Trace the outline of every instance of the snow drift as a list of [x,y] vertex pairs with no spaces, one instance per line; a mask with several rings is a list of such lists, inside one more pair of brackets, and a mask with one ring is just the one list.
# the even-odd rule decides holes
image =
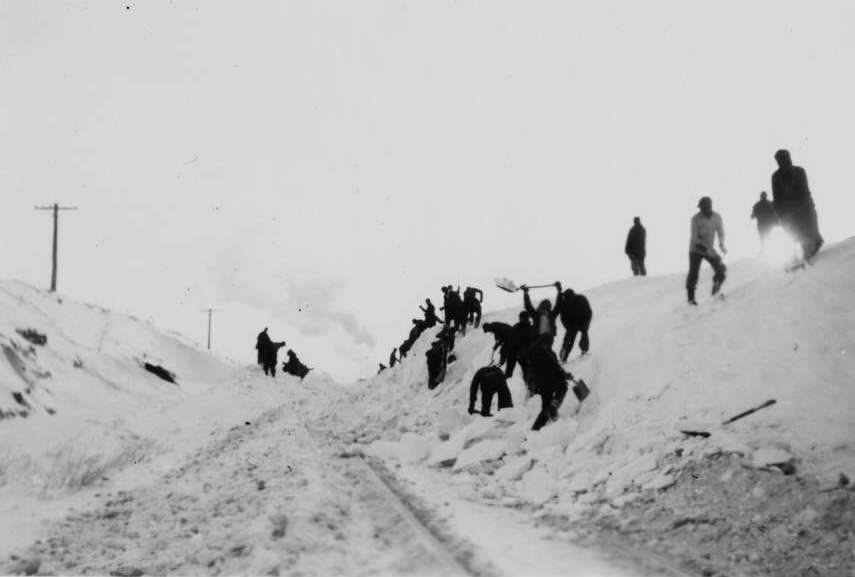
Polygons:
[[[206,440],[212,432],[243,423],[278,402],[282,381],[258,384],[259,369],[239,369],[193,347],[177,334],[167,333],[146,322],[12,281],[0,281],[0,502],[0,531],[3,547],[26,541],[44,519],[60,517],[71,503],[78,502],[106,483],[131,485],[164,472]],[[174,375],[174,384],[145,369],[157,366]]]
[[[456,343],[457,362],[451,364],[445,382],[433,391],[427,390],[424,353],[436,330],[424,334],[402,364],[366,382],[354,395],[355,411],[333,410],[331,420],[348,441],[359,443],[375,456],[425,467],[448,467],[453,476],[477,475],[473,486],[484,499],[549,505],[569,515],[591,505],[620,507],[644,493],[669,487],[688,462],[715,453],[739,454],[750,467],[776,467],[825,482],[855,475],[855,310],[850,303],[855,290],[855,238],[824,250],[814,266],[788,273],[752,259],[730,265],[722,299],[701,296],[699,308],[685,305],[684,275],[632,278],[585,292],[595,312],[591,331],[592,355],[580,358],[576,349],[565,368],[591,385],[592,394],[581,407],[571,393],[560,410],[560,419],[537,433],[529,430],[539,408],[539,398],[526,399],[519,369],[509,383],[516,406],[492,419],[466,415],[469,385],[474,372],[489,362],[493,337],[471,328]],[[777,403],[728,425],[721,425],[728,418],[773,398]],[[518,308],[488,315],[490,320],[514,323]],[[707,270],[699,286],[699,294],[710,291],[710,274]],[[682,429],[710,433],[707,438],[686,436]]]

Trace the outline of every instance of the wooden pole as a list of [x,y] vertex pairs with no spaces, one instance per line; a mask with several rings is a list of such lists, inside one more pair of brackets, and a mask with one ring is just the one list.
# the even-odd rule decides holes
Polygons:
[[57,202],[50,206],[35,206],[36,210],[53,210],[53,233],[52,256],[52,262],[51,285],[50,291],[55,293],[57,286],[58,254],[58,218],[59,210],[77,210],[77,207],[60,207]]
[[217,309],[210,308],[206,309],[201,309],[202,312],[208,312],[208,322],[207,345],[207,349],[209,350],[211,349],[212,331],[212,312],[219,312],[223,309]]
[[53,207],[53,236],[52,259],[51,291],[52,292],[56,292],[58,248],[58,214],[59,208],[56,202]]

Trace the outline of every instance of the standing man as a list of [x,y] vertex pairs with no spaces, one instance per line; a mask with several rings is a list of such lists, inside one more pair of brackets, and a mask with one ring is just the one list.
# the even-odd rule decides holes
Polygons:
[[507,361],[505,373],[506,378],[512,378],[517,363],[519,363],[525,380],[526,376],[526,368],[524,354],[538,339],[537,329],[532,325],[531,316],[526,310],[519,312],[518,322],[512,328],[510,342],[506,352],[506,361]]
[[634,276],[646,276],[646,271],[644,262],[646,255],[646,231],[640,221],[640,217],[634,217],[634,224],[630,229],[627,236],[625,248],[625,253],[630,260],[632,272]]
[[691,218],[691,234],[689,252],[689,270],[686,282],[687,295],[689,304],[696,306],[695,293],[701,261],[706,260],[714,269],[712,293],[714,295],[718,293],[726,277],[726,268],[714,247],[715,235],[718,235],[719,247],[723,254],[727,253],[724,243],[724,231],[721,216],[712,210],[712,200],[708,197],[702,197],[698,204],[699,212]]
[[751,218],[757,220],[757,228],[762,247],[765,246],[765,241],[770,231],[778,222],[778,217],[772,202],[767,199],[767,194],[764,190],[760,196],[760,200],[754,204],[752,209]]
[[483,302],[483,292],[477,288],[467,286],[464,292],[463,298],[466,320],[467,323],[472,323],[475,327],[479,329],[482,311],[481,303]]
[[257,361],[259,365],[263,365],[266,357],[268,348],[271,344],[271,339],[267,332],[269,327],[265,327],[257,336],[257,342],[255,347],[257,351]]
[[818,252],[824,241],[818,230],[817,215],[804,168],[793,165],[788,150],[781,149],[774,154],[779,167],[771,177],[774,208],[784,227],[791,232],[802,246],[804,259],[810,259]]
[[276,367],[278,354],[278,350],[287,344],[283,341],[281,342],[272,342],[266,345],[265,350],[265,355],[263,365],[264,374],[272,377],[276,377]]

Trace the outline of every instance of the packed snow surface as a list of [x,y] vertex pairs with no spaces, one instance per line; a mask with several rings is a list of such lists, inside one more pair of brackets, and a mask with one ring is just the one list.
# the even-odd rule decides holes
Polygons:
[[[256,368],[235,368],[144,322],[6,281],[0,283],[0,412],[0,572],[40,567],[42,572],[171,573],[432,574],[431,558],[357,468],[353,455],[365,454],[380,460],[429,521],[435,521],[485,574],[636,575],[568,544],[570,537],[539,521],[559,514],[564,520],[617,512],[674,486],[680,476],[711,455],[723,455],[749,470],[792,474],[830,486],[855,477],[855,319],[855,240],[824,249],[814,265],[788,273],[753,260],[730,264],[723,298],[701,297],[698,308],[685,304],[684,275],[633,278],[584,292],[594,308],[590,356],[574,352],[565,368],[586,381],[593,393],[581,405],[569,392],[556,420],[537,432],[530,431],[541,401],[527,397],[519,369],[510,382],[514,405],[487,418],[467,414],[470,378],[491,359],[492,337],[473,327],[458,339],[445,383],[428,391],[424,356],[436,329],[425,332],[401,364],[354,386],[342,387],[314,373],[303,382],[286,375],[269,380]],[[175,374],[172,384],[143,369],[146,362]],[[518,308],[484,318],[513,323]],[[728,425],[728,418],[766,403],[766,407]],[[698,293],[711,286],[707,270]],[[24,550],[10,566],[7,553]]]
[[[739,454],[753,467],[768,468],[787,464],[803,477],[833,484],[842,474],[855,479],[855,385],[855,239],[825,249],[813,265],[790,273],[755,259],[730,265],[722,297],[701,297],[697,308],[685,303],[684,275],[632,278],[585,292],[595,313],[591,329],[591,354],[581,358],[577,347],[565,367],[577,378],[585,379],[593,393],[581,406],[570,392],[561,408],[559,419],[537,432],[529,430],[541,405],[536,397],[527,400],[519,368],[509,383],[516,406],[491,418],[467,415],[469,385],[475,371],[490,362],[493,337],[471,327],[456,344],[457,361],[451,364],[444,384],[427,391],[424,352],[434,334],[423,336],[402,364],[375,377],[357,394],[360,409],[336,414],[341,431],[371,454],[405,464],[403,470],[418,476],[418,468],[447,467],[452,480],[469,485],[480,498],[506,504],[523,502],[571,515],[593,507],[619,508],[645,492],[668,488],[688,461],[719,453]],[[487,320],[514,324],[519,308],[489,315]],[[725,426],[727,419],[772,400],[776,402]],[[712,284],[707,270],[699,285],[699,295]],[[689,436],[680,431],[703,432],[709,436]],[[556,350],[564,333],[559,327]]]

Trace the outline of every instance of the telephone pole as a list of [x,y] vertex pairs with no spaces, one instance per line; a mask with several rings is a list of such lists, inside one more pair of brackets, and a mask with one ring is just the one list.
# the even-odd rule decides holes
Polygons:
[[35,206],[36,210],[53,210],[53,244],[52,261],[51,292],[55,292],[57,283],[58,240],[58,218],[59,210],[77,210],[77,207],[60,207],[56,202],[51,206]]
[[212,323],[212,312],[219,312],[223,310],[221,309],[207,308],[209,309],[201,309],[202,312],[208,312],[208,326],[207,345],[207,349],[210,350],[211,348]]

